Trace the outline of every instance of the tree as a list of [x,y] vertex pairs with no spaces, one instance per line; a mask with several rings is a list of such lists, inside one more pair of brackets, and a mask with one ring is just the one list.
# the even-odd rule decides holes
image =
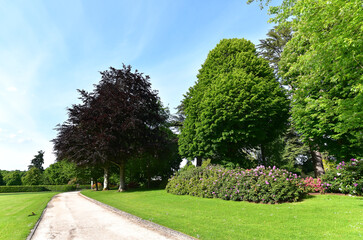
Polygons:
[[76,177],[77,176],[76,171],[76,167],[74,163],[70,163],[65,160],[51,164],[48,168],[45,169],[44,174],[44,180],[45,184],[54,185],[59,185],[68,184],[71,179]]
[[258,57],[254,46],[251,42],[244,39],[224,39],[210,52],[198,75],[198,80],[194,86],[190,88],[183,101],[186,118],[179,138],[179,149],[182,156],[190,158],[196,157],[211,158],[213,162],[220,162],[225,161],[248,165],[246,161],[248,152],[254,149],[260,149],[262,164],[269,164],[264,151],[267,144],[271,142],[279,136],[285,127],[288,116],[288,101],[285,94],[274,77],[273,72],[265,59]]
[[282,26],[281,27],[275,26],[274,28],[270,30],[267,34],[267,38],[265,39],[260,40],[260,44],[256,45],[259,51],[259,55],[269,61],[270,65],[274,70],[276,77],[278,74],[278,64],[281,58],[281,55],[283,51],[283,49],[287,42],[291,40],[292,36],[292,32],[290,27],[286,27]]
[[7,175],[4,176],[4,181],[5,181],[7,186],[22,185],[22,183],[21,179],[22,175],[20,171],[18,170],[17,170],[9,172]]
[[44,161],[44,154],[45,152],[41,150],[39,150],[37,156],[36,154],[32,160],[31,159],[31,163],[32,164],[28,165],[28,170],[29,170],[34,167],[40,170],[40,171],[44,171],[43,167]]
[[5,185],[5,181],[4,181],[2,173],[0,171],[0,186],[3,185]]
[[[287,26],[291,26],[294,32],[293,37],[287,44],[282,55],[280,63],[280,74],[292,87],[292,115],[295,127],[309,145],[317,163],[322,166],[319,152],[325,151],[341,160],[361,156],[363,147],[362,148],[363,104],[363,90],[362,51],[363,47],[361,23],[362,19],[361,1],[355,0],[350,1],[338,0],[334,1],[320,0],[289,1],[285,0],[280,6],[270,8],[270,13],[275,15],[272,21]],[[323,173],[323,168],[317,170],[317,175]]]
[[43,179],[42,171],[36,167],[32,167],[31,169],[27,171],[23,177],[21,178],[23,185],[38,185],[42,183]]
[[165,127],[163,131],[165,135],[164,138],[164,143],[157,148],[151,149],[132,161],[129,161],[127,165],[128,171],[128,177],[131,181],[136,182],[143,184],[145,184],[149,189],[151,186],[152,179],[157,179],[163,183],[165,183],[173,173],[179,169],[180,164],[182,160],[178,152],[178,139],[176,135],[169,128]]
[[[300,165],[306,164],[310,165],[310,161],[314,159],[315,154],[314,152],[312,156],[307,144],[303,142],[301,138],[301,134],[297,133],[292,123],[292,119],[289,117],[289,124],[290,126],[281,139],[279,139],[283,141],[277,141],[273,142],[272,147],[275,149],[281,148],[283,152],[275,151],[273,152],[277,153],[281,153],[276,155],[276,158],[280,158],[280,165],[278,164],[275,166],[279,166],[289,170],[289,171],[300,172],[296,167]],[[282,26],[276,26],[267,33],[268,38],[261,40],[258,46],[259,54],[267,60],[274,69],[276,77],[278,74],[278,65],[280,61],[283,50],[286,44],[292,37],[292,32],[290,27]],[[291,86],[285,85],[288,82],[284,82],[280,77],[280,84],[287,89],[293,90]],[[311,158],[308,157],[311,155]]]
[[162,107],[161,103],[156,91],[152,90],[148,75],[147,77],[137,71],[131,73],[131,67],[124,65],[122,69],[111,68],[101,73],[102,78],[98,85],[95,85],[95,89],[89,93],[83,90],[80,90],[82,104],[74,105],[68,110],[69,120],[56,128],[59,132],[57,138],[53,140],[55,152],[59,158],[66,158],[80,165],[91,165],[103,167],[107,167],[111,164],[117,165],[120,170],[120,182],[119,191],[125,191],[125,168],[127,161],[134,159],[143,153],[148,149],[158,147],[161,140],[161,134],[160,127],[164,124],[168,117],[166,112]]

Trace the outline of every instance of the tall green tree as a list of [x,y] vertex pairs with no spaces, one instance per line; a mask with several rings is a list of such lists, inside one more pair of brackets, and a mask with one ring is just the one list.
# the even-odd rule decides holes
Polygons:
[[5,181],[7,186],[22,185],[22,183],[21,178],[23,174],[18,170],[14,170],[16,171],[11,171],[7,173],[4,177],[4,181]]
[[5,181],[4,181],[2,173],[0,171],[0,186],[3,185],[5,185]]
[[291,40],[292,36],[292,31],[290,27],[283,26],[279,27],[280,26],[275,26],[274,28],[270,30],[267,34],[267,38],[260,40],[260,42],[257,46],[257,47],[259,51],[259,55],[269,61],[270,65],[274,70],[275,75],[277,76],[278,74],[278,64],[281,58],[281,55],[285,46],[287,42]]
[[251,42],[244,39],[224,39],[210,52],[198,75],[198,81],[187,93],[183,102],[186,119],[184,121],[179,141],[179,149],[182,156],[190,158],[196,157],[211,158],[214,163],[224,161],[238,163],[245,166],[249,164],[246,160],[249,150],[260,149],[262,164],[269,164],[265,152],[266,145],[279,136],[285,127],[288,116],[288,101],[283,89],[279,85],[273,74],[273,70],[269,66],[266,60],[258,56],[255,47]]
[[44,183],[46,184],[53,185],[57,185],[68,184],[71,179],[76,177],[76,166],[74,163],[70,163],[66,161],[60,161],[55,163],[48,165],[50,166],[46,168],[44,172]]
[[363,47],[362,32],[363,11],[361,1],[357,0],[346,1],[342,0],[329,1],[325,0],[284,0],[280,6],[270,8],[270,13],[274,15],[273,21],[281,25],[289,26],[294,30],[293,38],[287,44],[282,55],[280,63],[280,74],[292,87],[292,115],[295,127],[302,135],[305,141],[309,143],[312,152],[326,151],[340,160],[362,156],[363,96],[363,61],[362,51]]
[[[276,161],[278,166],[283,167],[290,170],[290,171],[299,172],[298,166],[299,167],[304,164],[310,165],[310,163],[313,159],[308,145],[302,141],[301,134],[297,133],[292,123],[292,119],[289,117],[289,128],[280,139],[272,143],[268,150],[272,149],[276,160],[280,157],[280,161]],[[286,44],[292,37],[292,31],[290,27],[282,26],[276,26],[267,33],[267,38],[260,40],[260,44],[258,45],[259,55],[266,59],[274,69],[275,75],[278,76],[279,63],[281,58],[282,53]],[[286,85],[288,83],[279,78],[279,82],[284,88],[292,90],[292,86]]]
[[21,178],[23,186],[24,185],[38,185],[42,184],[43,180],[43,175],[41,170],[36,167],[32,167],[32,168],[28,170],[22,178]]
[[36,154],[32,160],[31,159],[31,163],[32,164],[28,165],[28,170],[29,170],[34,167],[40,170],[40,171],[44,171],[43,165],[44,163],[44,154],[45,152],[41,150],[39,150],[37,156]]

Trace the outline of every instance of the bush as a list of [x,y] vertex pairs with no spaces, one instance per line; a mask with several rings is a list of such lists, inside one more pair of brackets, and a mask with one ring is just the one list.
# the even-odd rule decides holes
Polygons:
[[282,169],[260,166],[254,169],[244,170],[239,168],[231,170],[218,166],[209,166],[204,168],[202,167],[194,168],[178,172],[170,179],[166,189],[167,192],[180,195],[188,195],[211,198],[220,198],[226,200],[259,202],[264,203],[271,203],[290,202],[297,201],[303,197],[306,193],[305,189],[301,180],[300,176]]
[[61,192],[74,191],[76,190],[76,185],[44,185],[44,186],[47,190],[48,191],[57,191]]
[[91,188],[90,184],[84,185],[77,184],[76,186],[76,190],[88,189],[92,189]]
[[33,185],[31,186],[0,186],[0,193],[20,192],[32,192],[51,191],[57,191],[61,192],[72,191],[76,190],[76,185]]
[[[102,183],[98,182],[97,184],[97,188],[98,190],[102,190]],[[92,186],[92,189],[96,189],[96,184],[95,182]]]
[[306,191],[310,193],[317,193],[315,192],[325,193],[330,185],[331,184],[326,183],[322,183],[322,180],[319,178],[313,179],[315,178],[309,177],[308,177],[303,180],[304,186]]
[[0,186],[0,193],[20,192],[34,192],[49,191],[43,186],[36,186],[32,185],[34,186]]
[[322,176],[322,180],[331,185],[327,189],[328,192],[349,194],[354,195],[362,195],[363,189],[363,159],[358,160],[356,159],[352,159],[348,162],[343,161],[338,164],[336,168],[329,170]]

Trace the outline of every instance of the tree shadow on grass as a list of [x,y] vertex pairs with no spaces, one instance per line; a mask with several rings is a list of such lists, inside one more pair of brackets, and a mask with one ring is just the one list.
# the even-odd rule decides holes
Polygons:
[[[148,192],[161,190],[165,190],[165,188],[149,188],[151,189],[143,188],[133,188],[129,189],[125,190],[127,191],[119,192],[125,194],[129,193],[142,192]],[[112,191],[117,192],[118,188],[112,188],[109,190],[106,191]],[[97,192],[101,192],[103,191],[99,191]]]
[[306,195],[303,199],[302,197],[301,201],[308,199],[313,199],[317,197],[314,195],[308,195],[310,194]]

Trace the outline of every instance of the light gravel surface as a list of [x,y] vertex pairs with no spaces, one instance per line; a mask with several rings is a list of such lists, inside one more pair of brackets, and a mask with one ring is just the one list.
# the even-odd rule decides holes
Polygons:
[[84,197],[78,192],[67,192],[56,195],[48,204],[47,208],[34,233],[31,240],[46,240],[51,239],[68,240],[72,239],[79,240],[83,239],[98,240],[111,240],[115,239],[140,240],[144,239],[151,240],[184,239],[193,239],[181,233],[178,237],[178,232],[137,218],[131,215],[132,217],[128,216],[121,212],[119,213],[111,208],[103,206],[95,201],[91,201]]

